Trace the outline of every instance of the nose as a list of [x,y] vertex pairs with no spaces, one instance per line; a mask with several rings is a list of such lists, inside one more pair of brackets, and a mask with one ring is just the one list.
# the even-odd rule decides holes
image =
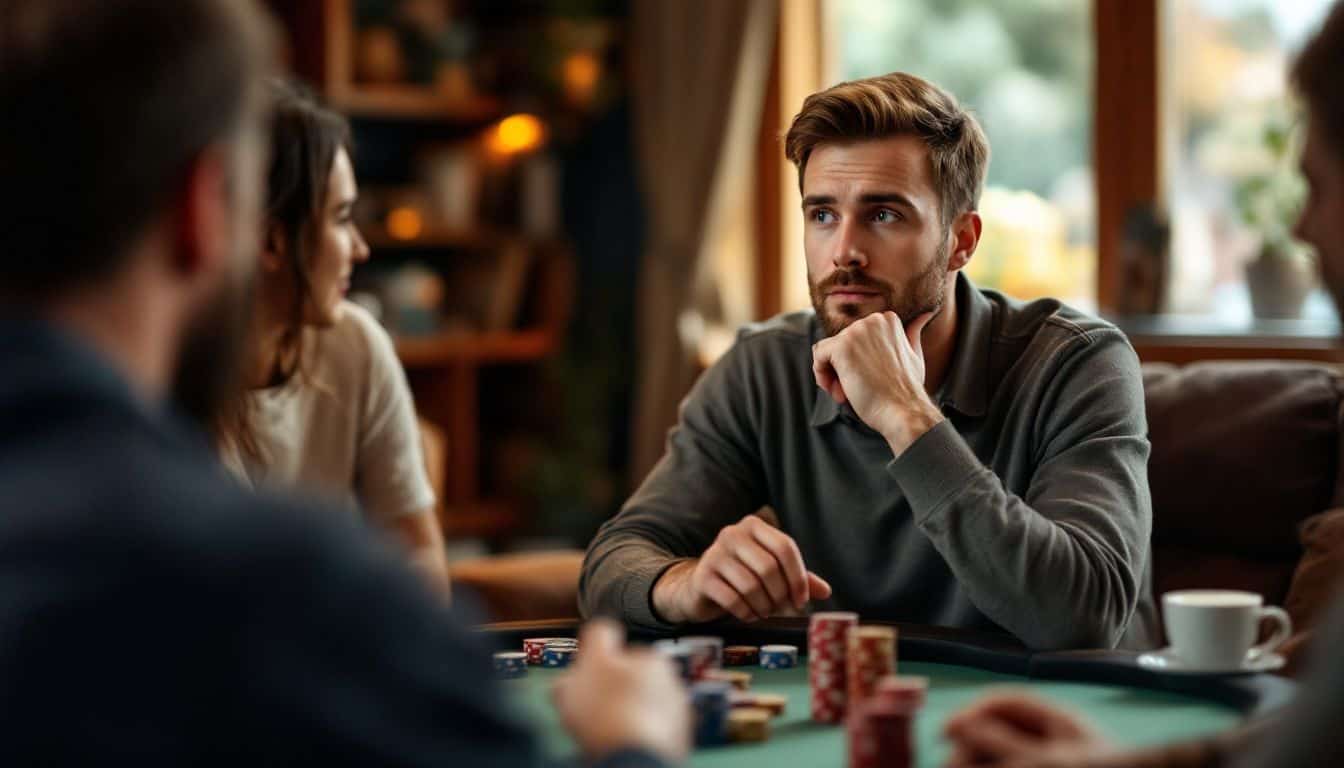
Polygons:
[[848,221],[840,223],[840,229],[835,244],[835,250],[832,257],[832,261],[836,268],[862,269],[867,267],[868,259],[864,245],[859,241],[856,226]]
[[362,263],[368,260],[370,256],[370,249],[357,226],[354,230],[354,242],[353,261],[357,263]]

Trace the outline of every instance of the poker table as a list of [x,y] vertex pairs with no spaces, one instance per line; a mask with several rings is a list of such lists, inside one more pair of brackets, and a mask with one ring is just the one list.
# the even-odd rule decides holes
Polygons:
[[[950,750],[940,734],[944,719],[990,690],[1007,686],[1031,691],[1086,717],[1117,744],[1139,746],[1193,738],[1232,728],[1248,717],[1260,715],[1285,704],[1295,690],[1293,682],[1273,675],[1197,676],[1148,671],[1135,665],[1136,654],[1118,651],[1033,653],[1008,636],[889,623],[898,630],[898,674],[926,676],[929,680],[927,699],[915,722],[917,766],[943,765]],[[771,736],[767,742],[732,744],[695,750],[687,764],[691,766],[845,768],[847,761],[844,726],[817,724],[810,719],[805,619],[783,619],[755,625],[725,624],[690,627],[677,635],[715,635],[730,645],[793,644],[803,653],[794,669],[739,668],[752,674],[751,691],[781,694],[789,699],[785,713],[771,722]],[[563,731],[550,701],[550,687],[564,670],[531,667],[524,678],[501,681],[521,714],[540,729],[547,750],[557,759],[574,755],[576,747]],[[574,622],[518,622],[487,625],[479,630],[492,650],[521,650],[523,637],[578,636]],[[666,636],[633,634],[631,643],[649,642]]]

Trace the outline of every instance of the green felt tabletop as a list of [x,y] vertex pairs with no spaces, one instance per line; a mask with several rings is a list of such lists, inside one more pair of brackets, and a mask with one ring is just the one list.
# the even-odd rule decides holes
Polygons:
[[[899,674],[928,676],[930,683],[927,702],[917,721],[918,766],[940,766],[948,756],[948,747],[940,735],[943,719],[996,686],[1018,686],[1083,714],[1118,744],[1139,745],[1173,741],[1227,729],[1240,722],[1240,714],[1232,708],[1178,694],[1100,684],[1044,681],[946,664],[907,662],[900,664]],[[812,768],[845,768],[847,759],[843,726],[817,725],[810,720],[808,679],[805,665],[791,670],[740,668],[753,674],[752,691],[787,695],[788,709],[772,722],[771,740],[763,744],[743,744],[697,750],[688,763],[693,767],[729,766],[733,768],[801,766]],[[574,746],[562,730],[549,699],[549,688],[560,671],[531,667],[526,677],[504,683],[525,716],[542,731],[548,749],[556,758],[574,754]]]

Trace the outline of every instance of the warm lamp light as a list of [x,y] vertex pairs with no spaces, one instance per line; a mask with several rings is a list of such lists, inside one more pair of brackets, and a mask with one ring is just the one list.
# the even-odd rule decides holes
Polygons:
[[573,103],[584,104],[591,102],[601,75],[601,63],[595,53],[584,51],[571,54],[563,61],[562,77],[566,94]]
[[501,120],[490,133],[487,140],[489,147],[493,152],[504,155],[510,155],[530,151],[540,146],[545,137],[545,126],[538,117],[528,114],[515,114]]
[[392,209],[388,214],[386,222],[386,228],[390,236],[398,240],[412,240],[420,236],[423,230],[423,218],[419,211],[413,208],[403,206]]

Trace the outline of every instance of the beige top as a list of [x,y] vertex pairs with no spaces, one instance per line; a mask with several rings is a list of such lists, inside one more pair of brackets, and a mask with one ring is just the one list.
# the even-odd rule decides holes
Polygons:
[[411,392],[389,336],[367,311],[352,302],[343,302],[334,327],[304,329],[304,371],[283,386],[257,390],[252,396],[252,420],[261,456],[260,463],[244,465],[236,450],[224,449],[222,458],[229,470],[254,487],[295,487],[336,500],[356,514],[361,508],[366,519],[380,521],[431,510],[435,499],[427,476]]

